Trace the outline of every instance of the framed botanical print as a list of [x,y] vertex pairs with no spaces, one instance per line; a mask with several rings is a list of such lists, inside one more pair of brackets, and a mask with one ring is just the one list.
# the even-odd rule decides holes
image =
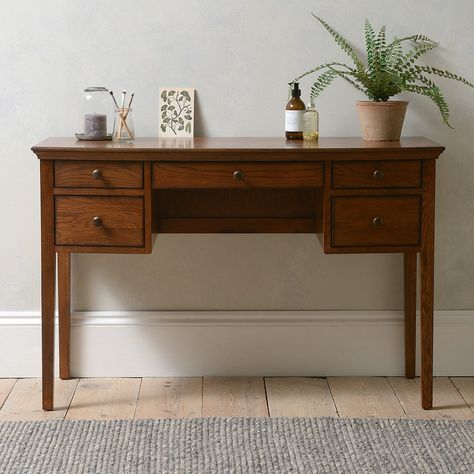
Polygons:
[[160,114],[158,135],[162,137],[194,137],[194,88],[166,87],[168,88],[160,88],[159,113]]

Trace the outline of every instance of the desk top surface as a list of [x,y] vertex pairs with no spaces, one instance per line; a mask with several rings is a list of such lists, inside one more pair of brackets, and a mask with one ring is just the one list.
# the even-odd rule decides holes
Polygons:
[[252,137],[218,138],[201,137],[191,138],[138,138],[131,144],[106,141],[79,141],[72,137],[64,137],[62,138],[48,138],[32,148],[34,152],[79,151],[116,152],[129,152],[133,151],[148,152],[172,151],[181,152],[185,150],[196,152],[203,151],[241,151],[288,150],[314,153],[319,152],[363,151],[404,150],[428,150],[441,152],[445,149],[438,144],[422,137],[411,137],[403,138],[399,141],[375,142],[365,141],[357,137],[323,137],[317,142],[298,140],[287,140],[282,137],[272,137],[268,138]]

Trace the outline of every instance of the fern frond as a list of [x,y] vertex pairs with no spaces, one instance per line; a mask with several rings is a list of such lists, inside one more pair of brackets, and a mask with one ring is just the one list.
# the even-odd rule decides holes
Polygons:
[[316,99],[320,94],[322,92],[332,83],[337,74],[332,68],[331,70],[322,73],[317,79],[311,88],[311,96],[310,94],[311,99]]
[[376,37],[375,32],[373,28],[368,19],[365,19],[365,36],[366,44],[367,58],[369,71],[372,71],[374,68],[375,48],[376,49],[375,45]]
[[359,57],[352,45],[340,34],[336,31],[327,23],[322,19],[317,16],[313,13],[312,14],[315,19],[319,21],[326,29],[331,35],[344,52],[350,56],[354,63],[357,69],[363,69],[365,66],[363,62]]
[[398,38],[394,39],[394,40],[389,46],[394,45],[392,44],[396,42],[400,43],[404,42],[409,41],[416,43],[422,42],[425,43],[436,43],[435,41],[424,35],[411,35],[406,37]]
[[355,74],[348,72],[346,72],[335,70],[336,74],[341,77],[362,93],[370,98],[369,94],[367,89],[362,86],[357,82],[354,80],[349,78],[348,76],[355,76]]
[[474,84],[469,81],[465,78],[452,73],[446,70],[443,70],[429,66],[414,66],[413,69],[418,72],[423,72],[428,74],[432,74],[457,81],[474,88]]
[[414,92],[425,96],[429,98],[436,104],[440,111],[443,121],[449,128],[453,128],[449,122],[450,114],[449,107],[445,99],[438,86],[434,85],[430,86],[422,86],[415,84],[406,84],[406,90],[410,92]]
[[292,82],[298,82],[303,78],[316,72],[323,69],[328,68],[332,66],[338,66],[347,68],[347,69],[352,71],[352,68],[342,63],[336,62],[329,62],[320,65],[296,77]]
[[414,64],[417,59],[428,52],[435,48],[439,46],[439,43],[433,43],[424,43],[417,45],[410,51],[404,55],[403,60],[406,63]]

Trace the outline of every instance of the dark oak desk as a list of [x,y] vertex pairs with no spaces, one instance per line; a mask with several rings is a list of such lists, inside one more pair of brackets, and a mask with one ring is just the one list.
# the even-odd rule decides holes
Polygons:
[[315,233],[320,238],[325,254],[359,253],[403,253],[405,268],[405,349],[406,377],[415,377],[416,296],[417,256],[420,252],[421,296],[422,407],[426,409],[432,408],[435,176],[435,161],[445,148],[423,138],[407,138],[399,142],[365,142],[357,138],[322,138],[318,144],[274,138],[139,139],[133,145],[104,142],[79,142],[71,138],[51,138],[32,148],[41,161],[41,212],[43,409],[53,410],[54,330],[56,252],[58,259],[60,378],[69,379],[70,285],[70,253],[152,253],[153,233]]

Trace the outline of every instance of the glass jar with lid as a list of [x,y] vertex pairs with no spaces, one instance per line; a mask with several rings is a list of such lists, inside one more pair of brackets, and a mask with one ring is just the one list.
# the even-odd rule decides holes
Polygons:
[[107,88],[103,87],[88,87],[84,90],[82,112],[83,110],[84,136],[85,139],[106,139],[109,135],[109,131],[108,127],[110,122],[109,118],[111,111],[111,107],[112,101]]

